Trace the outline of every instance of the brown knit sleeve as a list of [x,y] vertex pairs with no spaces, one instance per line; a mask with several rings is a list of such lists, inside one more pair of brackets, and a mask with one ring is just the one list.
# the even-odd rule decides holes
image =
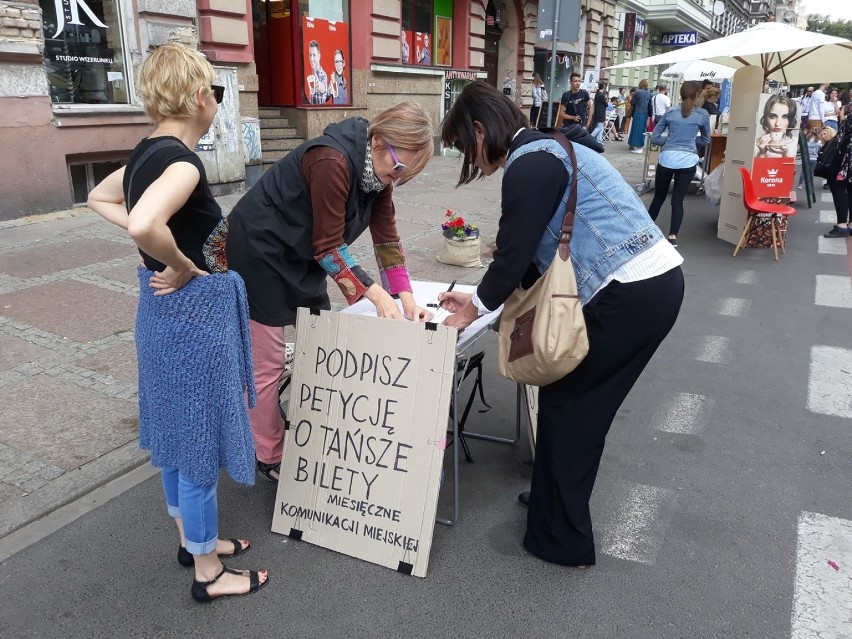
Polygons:
[[313,230],[312,239],[315,255],[323,254],[344,244],[345,210],[349,194],[350,178],[349,162],[340,152],[331,147],[318,146],[307,150],[302,159],[302,172],[304,181],[310,191],[313,214]]

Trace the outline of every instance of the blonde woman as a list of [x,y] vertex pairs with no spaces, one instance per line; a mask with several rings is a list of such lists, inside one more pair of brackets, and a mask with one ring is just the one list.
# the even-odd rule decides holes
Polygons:
[[217,481],[223,466],[237,483],[253,484],[253,448],[245,403],[246,390],[253,399],[245,290],[240,276],[228,269],[224,249],[227,227],[207,181],[203,164],[192,150],[211,125],[225,88],[215,85],[213,68],[200,53],[178,44],[159,46],[141,65],[137,85],[146,111],[156,128],[135,147],[125,167],[110,175],[90,193],[89,206],[104,218],[126,229],[139,248],[143,264],[139,267],[140,295],[135,335],[139,370],[140,446],[151,451],[151,464],[162,468],[162,480],[169,514],[174,518],[180,537],[178,562],[196,571],[191,593],[195,601],[206,602],[221,597],[255,592],[268,583],[268,571],[238,571],[224,567],[220,558],[238,556],[251,548],[247,539],[218,539]]
[[[379,317],[420,321],[430,319],[432,314],[416,305],[395,220],[393,197],[394,184],[403,184],[418,174],[433,155],[433,130],[428,117],[417,103],[407,102],[388,109],[369,122],[356,116],[328,126],[322,136],[305,142],[274,165],[236,205],[228,218],[230,232],[227,252],[230,266],[244,278],[248,293],[257,403],[249,413],[255,441],[257,473],[271,481],[278,482],[283,447],[284,423],[278,407],[278,387],[285,365],[284,328],[295,324],[297,307],[330,309],[326,278],[334,280],[350,305],[364,296],[374,304]],[[348,247],[369,228],[381,277],[374,280],[354,259]],[[398,295],[404,310],[401,314],[392,295]]]

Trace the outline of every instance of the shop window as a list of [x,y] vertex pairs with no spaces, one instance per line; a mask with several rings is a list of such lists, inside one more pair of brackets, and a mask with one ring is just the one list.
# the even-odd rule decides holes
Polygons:
[[402,19],[401,32],[401,63],[414,65],[421,64],[431,64],[432,4],[432,0],[401,0],[401,15]]
[[49,84],[51,100],[55,104],[129,104],[128,78],[122,33],[119,0],[41,0],[43,33],[45,38],[44,64]]
[[86,203],[89,193],[96,185],[113,172],[125,164],[123,160],[105,160],[94,162],[69,164],[69,171],[71,179],[73,201],[75,205]]
[[298,3],[301,26],[301,45],[304,83],[301,91],[303,104],[320,106],[351,105],[351,62],[349,38],[349,5],[347,0],[302,0]]

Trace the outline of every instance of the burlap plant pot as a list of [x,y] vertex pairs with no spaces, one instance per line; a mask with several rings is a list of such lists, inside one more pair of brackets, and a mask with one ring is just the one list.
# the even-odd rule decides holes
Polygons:
[[480,238],[477,236],[463,239],[444,237],[442,250],[437,259],[440,263],[465,267],[483,267],[480,258],[480,249],[481,247]]

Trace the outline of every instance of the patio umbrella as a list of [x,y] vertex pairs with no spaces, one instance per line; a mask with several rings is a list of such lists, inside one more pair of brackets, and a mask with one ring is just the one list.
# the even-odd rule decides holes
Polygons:
[[766,22],[741,32],[662,54],[616,65],[608,68],[616,69],[678,63],[684,61],[705,60],[735,68],[746,66],[757,66],[763,70],[764,80],[777,80],[789,85],[822,82],[848,81],[852,64],[852,42],[843,38],[802,30],[784,23]]
[[705,79],[709,79],[716,82],[732,77],[736,69],[732,67],[722,65],[704,60],[694,60],[690,61],[679,62],[669,67],[661,73],[661,78],[672,80],[695,81],[701,81]]

